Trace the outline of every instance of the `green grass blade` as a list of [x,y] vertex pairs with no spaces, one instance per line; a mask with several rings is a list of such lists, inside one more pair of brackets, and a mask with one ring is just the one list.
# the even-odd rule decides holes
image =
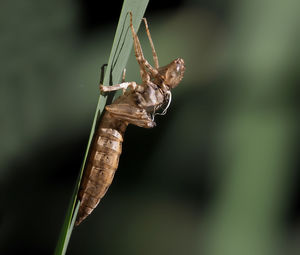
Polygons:
[[[103,84],[108,85],[115,84],[119,82],[129,57],[133,43],[130,30],[129,29],[129,11],[133,12],[133,25],[136,31],[137,31],[147,6],[149,0],[125,0],[123,5],[110,55],[105,75]],[[57,255],[65,254],[72,232],[80,203],[80,201],[77,201],[77,196],[83,171],[97,122],[105,106],[107,98],[100,95],[94,119],[91,130],[87,147],[82,165],[70,203],[67,211],[62,229],[59,238],[54,254]]]

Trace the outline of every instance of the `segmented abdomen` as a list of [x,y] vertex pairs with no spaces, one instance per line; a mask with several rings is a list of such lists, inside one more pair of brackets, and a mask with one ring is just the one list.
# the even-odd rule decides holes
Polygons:
[[98,204],[106,192],[112,182],[116,170],[117,170],[119,159],[122,149],[123,136],[124,132],[121,128],[114,128],[114,125],[108,125],[113,127],[113,128],[104,126],[100,124],[98,131],[95,135],[85,170],[83,175],[78,197],[81,202],[78,213],[75,225],[79,225],[94,209]]

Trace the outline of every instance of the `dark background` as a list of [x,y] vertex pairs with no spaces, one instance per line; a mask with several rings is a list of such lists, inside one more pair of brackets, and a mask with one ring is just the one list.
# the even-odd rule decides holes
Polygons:
[[[298,111],[299,57],[299,4],[291,0],[283,1],[251,0],[237,1],[150,1],[146,14],[161,66],[178,57],[185,58],[186,72],[183,81],[174,91],[172,104],[166,116],[158,116],[156,129],[148,130],[130,126],[127,130],[119,168],[113,183],[104,199],[88,219],[73,232],[67,254],[288,254],[298,254],[300,233],[299,208]],[[1,113],[0,140],[0,254],[49,254],[53,253],[77,176],[82,162],[99,95],[98,86],[100,66],[107,62],[123,1],[111,1],[106,4],[81,0],[30,1],[4,1],[0,7],[1,27],[0,109]],[[132,52],[127,68],[127,80],[140,81],[138,68]],[[151,58],[151,51],[142,25],[139,34],[146,57]]]

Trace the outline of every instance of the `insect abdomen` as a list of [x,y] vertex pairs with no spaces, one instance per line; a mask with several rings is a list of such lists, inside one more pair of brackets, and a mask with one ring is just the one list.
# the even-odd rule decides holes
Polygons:
[[79,192],[78,197],[81,202],[78,213],[75,225],[79,225],[94,209],[98,204],[106,192],[112,182],[115,172],[117,169],[120,155],[122,150],[123,134],[124,134],[123,130],[109,127],[104,127],[100,124],[98,131],[95,135],[84,173]]

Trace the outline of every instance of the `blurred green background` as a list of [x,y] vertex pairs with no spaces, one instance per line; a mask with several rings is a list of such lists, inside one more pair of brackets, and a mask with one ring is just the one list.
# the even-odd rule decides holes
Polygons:
[[[115,179],[106,196],[88,219],[73,232],[67,254],[173,254],[241,255],[254,254],[298,254],[300,249],[299,169],[299,131],[299,47],[300,3],[292,0],[191,1],[150,1],[146,14],[161,66],[178,57],[185,58],[186,72],[183,81],[174,91],[172,104],[167,115],[157,118],[157,127],[151,130],[129,127],[126,134],[123,152]],[[25,1],[2,1],[0,10],[1,28],[0,108],[1,113],[0,140],[0,254],[51,254],[54,250],[85,150],[99,95],[98,83],[101,64],[107,62],[123,1],[107,3],[80,0],[48,1],[29,0]],[[127,80],[140,81],[138,67],[132,53],[127,66]],[[138,33],[146,56],[151,60],[151,50],[142,25]]]

